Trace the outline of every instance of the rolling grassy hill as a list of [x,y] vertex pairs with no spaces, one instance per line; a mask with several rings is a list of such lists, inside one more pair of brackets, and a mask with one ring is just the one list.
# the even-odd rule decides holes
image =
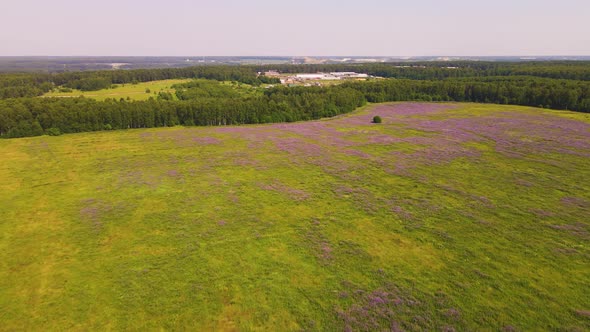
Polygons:
[[[399,103],[372,106],[335,119],[301,123],[229,127],[148,129],[0,140],[0,291],[0,330],[118,330],[122,329],[271,330],[590,330],[590,138],[590,115],[500,105]],[[370,123],[375,114],[384,119],[382,124]]]

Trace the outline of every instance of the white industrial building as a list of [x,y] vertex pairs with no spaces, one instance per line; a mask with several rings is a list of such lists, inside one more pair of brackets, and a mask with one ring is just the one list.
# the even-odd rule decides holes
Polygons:
[[284,76],[277,72],[273,71],[265,72],[265,76],[270,76],[279,77],[282,84],[290,85],[306,81],[333,80],[345,80],[349,79],[352,80],[356,79],[363,80],[374,76],[362,73],[350,72],[336,72],[324,73],[320,72],[316,73],[302,73],[296,74],[289,76]]
[[367,74],[352,72],[331,72],[330,75],[340,78],[367,78],[370,76]]
[[317,73],[315,74],[297,74],[296,73],[295,78],[301,80],[325,80],[329,79],[330,80],[335,79],[339,79],[331,75],[323,73]]

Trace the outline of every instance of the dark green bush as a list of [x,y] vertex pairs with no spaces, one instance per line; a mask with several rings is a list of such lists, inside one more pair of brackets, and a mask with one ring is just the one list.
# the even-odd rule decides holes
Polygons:
[[50,136],[60,136],[62,133],[60,129],[58,128],[53,127],[46,130],[46,134]]
[[376,123],[382,123],[382,118],[379,116],[374,116],[373,119],[373,121],[371,122]]

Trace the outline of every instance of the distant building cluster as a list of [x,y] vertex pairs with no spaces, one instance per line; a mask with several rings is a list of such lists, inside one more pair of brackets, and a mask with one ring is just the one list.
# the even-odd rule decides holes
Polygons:
[[320,72],[316,73],[302,73],[290,75],[288,74],[282,74],[277,71],[269,71],[262,73],[265,76],[279,78],[282,84],[292,84],[309,83],[309,81],[323,81],[346,80],[364,80],[374,76],[362,73],[350,72],[336,72],[324,73]]

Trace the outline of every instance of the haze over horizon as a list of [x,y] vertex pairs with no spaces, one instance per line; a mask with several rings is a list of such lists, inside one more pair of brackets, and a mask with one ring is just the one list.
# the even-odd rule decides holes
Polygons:
[[421,0],[412,2],[369,0],[361,3],[350,1],[330,1],[319,2],[304,0],[289,4],[267,0],[238,1],[234,0],[221,0],[214,3],[183,0],[171,0],[163,7],[161,2],[132,0],[126,1],[103,0],[99,5],[90,5],[71,0],[59,0],[39,3],[33,0],[4,3],[2,10],[4,14],[0,22],[0,56],[272,56],[363,56],[536,56],[563,55],[571,56],[590,55],[590,20],[586,17],[590,9],[590,2],[578,0],[563,0],[556,6],[555,2],[546,0],[499,1],[480,3],[464,0],[453,0],[442,3],[432,0]]

